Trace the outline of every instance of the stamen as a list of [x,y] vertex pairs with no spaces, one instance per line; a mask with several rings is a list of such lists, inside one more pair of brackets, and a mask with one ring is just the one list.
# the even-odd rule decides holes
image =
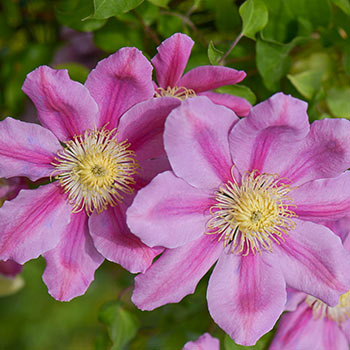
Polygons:
[[196,95],[195,91],[191,89],[188,89],[184,87],[170,87],[170,86],[166,89],[159,87],[155,92],[154,97],[174,97],[180,100],[181,101],[185,100],[186,98],[195,97]]
[[234,181],[229,181],[218,189],[215,195],[216,204],[209,209],[212,216],[207,225],[207,234],[219,234],[219,242],[222,238],[225,246],[232,245],[232,252],[246,256],[251,252],[262,254],[262,249],[272,252],[272,243],[280,244],[288,234],[288,232],[295,228],[295,224],[292,218],[297,216],[290,208],[294,206],[291,199],[288,195],[292,188],[287,184],[283,182],[287,179],[282,179],[276,174],[259,174],[257,170],[244,174],[241,181],[241,186]]
[[116,129],[110,130],[103,128],[99,130],[88,130],[82,135],[76,136],[65,144],[65,148],[56,155],[55,160],[52,164],[55,168],[51,176],[58,180],[66,193],[68,193],[68,199],[73,208],[72,212],[79,212],[85,209],[88,215],[94,210],[99,213],[106,209],[108,205],[114,206],[123,199],[123,193],[129,194],[133,192],[132,186],[135,182],[133,175],[137,173],[138,164],[135,158],[135,152],[129,149],[130,145],[126,140],[118,142],[116,138],[117,134]]
[[350,318],[350,291],[340,296],[339,302],[335,307],[331,307],[326,304],[320,300],[316,298],[309,295],[306,297],[305,301],[312,309],[314,319],[321,319],[325,317],[336,322],[340,324]]

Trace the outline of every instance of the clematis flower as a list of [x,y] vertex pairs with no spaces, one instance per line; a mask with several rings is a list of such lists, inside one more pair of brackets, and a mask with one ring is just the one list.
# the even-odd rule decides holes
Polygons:
[[0,177],[24,176],[34,181],[45,177],[50,183],[33,190],[22,190],[16,198],[4,204],[0,211],[0,260],[11,259],[21,264],[40,255],[44,257],[47,263],[43,278],[52,296],[57,299],[66,301],[84,293],[94,278],[94,272],[106,258],[121,265],[131,272],[144,272],[161,249],[147,248],[126,226],[125,213],[134,191],[148,183],[153,176],[169,167],[163,148],[162,136],[164,120],[172,108],[181,102],[173,98],[161,99],[150,99],[154,93],[151,75],[152,67],[140,51],[134,48],[124,48],[100,62],[88,77],[85,85],[70,80],[66,70],[54,70],[46,66],[41,66],[28,75],[22,89],[33,101],[38,111],[38,116],[43,126],[22,122],[9,118],[0,123]]
[[189,71],[183,75],[186,66],[194,43],[192,39],[186,35],[181,33],[176,33],[161,43],[157,49],[158,53],[151,60],[156,72],[156,76],[159,86],[155,86],[155,96],[171,96],[182,100],[186,98],[203,95],[208,97],[215,103],[226,106],[241,116],[246,116],[250,110],[251,106],[249,102],[243,98],[227,94],[223,94],[212,91],[210,91],[222,86],[235,84],[243,80],[246,76],[245,72],[236,70],[228,67],[216,66],[199,66]]
[[213,337],[208,333],[205,333],[199,337],[196,341],[191,341],[186,343],[183,349],[184,350],[220,350],[220,343],[218,339]]
[[199,281],[218,260],[209,281],[207,297],[209,311],[215,322],[239,344],[251,345],[272,328],[284,309],[286,301],[286,286],[302,291],[332,306],[338,303],[339,296],[350,289],[349,257],[338,236],[323,224],[339,220],[348,214],[350,207],[350,172],[345,172],[350,163],[350,123],[344,119],[316,121],[309,127],[306,102],[278,93],[266,101],[254,106],[247,117],[239,120],[231,110],[213,103],[205,97],[188,99],[170,113],[165,125],[164,144],[173,171],[167,171],[155,177],[150,184],[139,191],[127,213],[127,221],[130,228],[149,247],[163,246],[167,249],[146,272],[136,277],[132,300],[141,310],[151,310],[164,304],[177,302],[194,291]]

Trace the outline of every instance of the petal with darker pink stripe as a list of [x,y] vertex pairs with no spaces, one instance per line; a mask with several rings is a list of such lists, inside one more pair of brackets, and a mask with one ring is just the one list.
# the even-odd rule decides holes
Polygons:
[[60,188],[56,187],[56,184],[49,184],[40,187],[34,190],[22,190],[14,200],[6,201],[0,209],[0,260],[12,259],[18,263],[22,264],[31,259],[35,258],[56,246],[64,233],[69,222],[70,218],[71,207],[66,200],[66,195],[62,194]]
[[166,151],[171,165],[176,175],[182,178],[194,187],[211,189],[216,188],[231,179],[231,168],[233,164],[230,155],[228,140],[228,134],[232,127],[238,120],[237,116],[230,110],[222,106],[216,105],[207,98],[208,97],[196,97],[185,100],[180,106],[172,111],[167,119],[165,124],[164,141]]
[[104,259],[97,251],[89,234],[88,225],[88,217],[85,212],[72,214],[70,222],[65,229],[58,245],[53,249],[43,254],[47,264],[43,275],[43,279],[48,288],[50,294],[57,300],[64,301],[68,301],[75,297],[84,294],[94,278],[95,271],[102,263]]
[[48,130],[39,125],[19,121],[11,118],[7,118],[0,122],[0,177],[7,177],[24,176],[34,181],[43,177],[49,177],[53,170],[52,162],[57,152],[62,148],[56,137]]

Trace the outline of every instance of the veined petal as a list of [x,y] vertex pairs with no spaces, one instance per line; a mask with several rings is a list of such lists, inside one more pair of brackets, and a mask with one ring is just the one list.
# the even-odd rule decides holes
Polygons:
[[83,213],[72,214],[70,222],[66,227],[59,243],[55,248],[43,254],[47,264],[46,268],[43,275],[43,279],[48,288],[50,294],[57,300],[64,301],[68,301],[75,297],[84,294],[87,289],[93,280],[95,271],[102,263],[104,259],[97,251],[94,246],[88,230],[88,217],[84,211]]
[[212,92],[213,91],[209,91],[205,92],[199,93],[200,96],[206,96],[211,99],[210,100],[216,104],[222,105],[230,109],[238,115],[241,116],[246,116],[250,113],[249,112],[252,107],[250,103],[245,99],[241,97],[235,96],[229,94]]
[[139,103],[127,111],[120,120],[118,128],[118,139],[121,141],[127,139],[130,144],[130,149],[134,150],[139,163],[143,161],[160,157],[165,156],[163,141],[164,122],[169,114],[175,107],[179,106],[181,102],[177,99],[169,97],[163,97],[161,98],[155,98]]
[[135,279],[135,288],[132,296],[132,300],[135,305],[142,310],[152,310],[168,303],[174,303],[178,302],[187,295],[194,293],[196,287],[199,281],[216,261],[223,250],[223,245],[219,243],[215,237],[208,235],[203,235],[202,237],[183,246],[178,248],[165,250],[161,257],[143,274],[139,274]]
[[213,203],[209,192],[205,190],[194,188],[181,179],[176,177],[172,172],[167,171],[155,177],[150,184],[140,190],[137,194],[132,205],[127,211],[127,222],[132,232],[136,235],[146,244],[151,247],[160,246],[168,248],[175,248],[183,245],[198,238],[204,234],[206,227],[206,223],[210,216],[209,209]]
[[329,229],[324,226],[310,222],[294,219],[296,227],[281,245],[275,245],[273,254],[277,256],[288,286],[311,295],[323,301],[331,306],[337,305],[340,295],[346,292],[350,289],[350,276],[348,272],[348,266],[350,262],[350,256],[344,248],[339,237],[332,233]]
[[145,272],[152,263],[154,257],[162,252],[162,249],[156,248],[152,249],[140,241],[140,239],[132,234],[126,224],[126,219],[125,212],[127,208],[124,203],[120,203],[118,206],[109,208],[100,214],[93,213],[89,220],[89,225],[90,233],[93,239],[96,248],[106,259],[119,264],[127,270],[133,273],[141,272]]
[[[281,152],[281,148],[285,151],[292,152],[296,142],[303,139],[309,131],[309,125],[307,113],[307,105],[305,102],[281,93],[277,93],[267,100],[252,107],[248,116],[240,121],[233,127],[229,137],[230,148],[233,160],[235,164],[241,172],[256,170],[281,174],[280,170],[289,165],[288,160],[289,154]],[[283,157],[278,155],[283,153]]]
[[200,66],[193,69],[187,72],[178,82],[178,86],[182,86],[188,89],[193,89],[197,93],[212,90],[222,86],[235,84],[241,81],[245,78],[246,74],[244,71],[238,71],[232,68],[219,66],[213,66],[209,65],[207,66]]
[[292,194],[293,202],[297,207],[293,210],[297,215],[299,219],[310,221],[318,223],[323,223],[325,220],[330,221],[336,221],[350,215],[350,172],[348,171],[335,178],[314,180],[306,183],[293,190]]
[[107,124],[108,129],[112,129],[116,127],[122,114],[132,106],[137,103],[148,99],[152,97],[154,93],[154,89],[152,81],[152,66],[139,50],[135,48],[126,47],[121,49],[107,58],[100,61],[95,68],[89,75],[85,84],[98,105],[100,112],[97,127],[101,127]]
[[56,246],[65,231],[70,219],[71,206],[68,203],[65,195],[61,194],[61,190],[54,184],[49,184],[34,190],[22,190],[14,200],[6,201],[0,209],[0,260],[12,259],[18,263],[22,264],[31,259],[35,258]]
[[50,131],[36,124],[23,122],[11,118],[7,118],[0,122],[0,177],[8,177],[23,176],[27,177],[33,181],[43,177],[49,177],[54,167],[50,164],[53,160],[58,150],[62,148],[57,139]]
[[22,88],[25,93],[29,96],[35,105],[38,111],[38,116],[42,124],[49,129],[62,141],[66,141],[70,139],[75,135],[80,135],[87,129],[93,129],[96,125],[98,113],[98,109],[97,105],[84,85],[70,79],[67,70],[54,70],[47,66],[40,66],[32,72],[28,74]]
[[218,262],[210,278],[207,294],[208,305],[209,311],[215,322],[239,344],[246,345],[254,345],[261,336],[271,330],[284,309],[286,298],[285,282],[277,260],[271,255],[267,253],[260,255],[239,256],[231,253],[229,246],[220,257]]
[[196,341],[191,341],[186,343],[183,349],[184,350],[220,350],[220,343],[218,339],[213,337],[208,333],[204,333],[203,335],[199,337]]
[[292,288],[288,287],[287,288],[287,301],[285,307],[285,311],[294,311],[302,301],[304,301],[307,295],[307,294],[298,291]]
[[159,86],[166,89],[168,87],[175,87],[182,75],[186,66],[188,60],[194,43],[192,39],[186,35],[181,33],[176,33],[161,43],[161,44],[157,49],[158,53],[153,57],[151,61],[156,71],[156,75]]
[[164,140],[165,148],[169,158],[170,163],[176,175],[184,179],[190,184],[196,187],[210,189],[215,188],[231,179],[231,168],[233,164],[230,156],[228,140],[228,135],[231,128],[238,119],[234,113],[227,108],[215,104],[205,97],[194,97],[186,100],[177,108],[172,111],[166,121],[165,125]]

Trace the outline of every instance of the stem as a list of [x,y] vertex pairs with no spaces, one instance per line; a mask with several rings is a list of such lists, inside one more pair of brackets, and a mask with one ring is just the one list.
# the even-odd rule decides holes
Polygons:
[[218,64],[219,64],[223,63],[226,58],[231,52],[243,36],[243,33],[241,32],[234,41],[228,50],[224,55],[219,61]]
[[143,18],[134,10],[132,10],[133,13],[138,20],[141,24],[144,29],[145,32],[148,33],[153,40],[157,45],[160,45],[161,42],[159,38],[155,32],[147,25],[145,23],[143,20]]

